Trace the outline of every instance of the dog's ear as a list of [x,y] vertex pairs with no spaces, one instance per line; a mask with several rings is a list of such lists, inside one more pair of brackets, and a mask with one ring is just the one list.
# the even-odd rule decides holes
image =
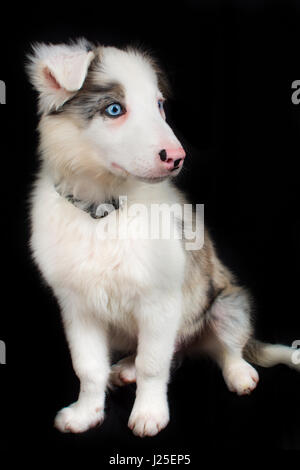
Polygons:
[[69,45],[63,44],[55,45],[37,44],[33,45],[33,52],[28,58],[27,70],[32,84],[36,88],[39,93],[39,112],[42,113],[57,109],[75,94],[82,86],[86,77],[89,66],[95,55],[92,51],[92,45],[83,39]]

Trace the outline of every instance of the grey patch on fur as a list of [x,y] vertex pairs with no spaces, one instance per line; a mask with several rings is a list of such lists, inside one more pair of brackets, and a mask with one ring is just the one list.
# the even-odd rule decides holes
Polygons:
[[[82,88],[71,98],[62,105],[59,109],[50,111],[48,115],[58,115],[64,113],[74,113],[80,116],[85,120],[89,121],[98,113],[103,114],[106,107],[115,102],[120,103],[126,110],[125,93],[123,86],[119,83],[115,81],[105,82],[101,83],[99,79],[97,81],[97,72],[101,72],[101,51],[95,57],[90,66],[86,79]],[[158,64],[157,60],[152,57],[145,51],[128,47],[125,51],[133,51],[143,56],[150,64],[153,68],[157,77],[158,87],[165,97],[170,96],[170,88],[167,77]],[[87,44],[87,48],[91,49],[91,45]]]
[[208,320],[210,325],[219,338],[222,338],[222,342],[230,348],[243,350],[252,333],[252,327],[251,323],[249,299],[247,291],[242,288],[237,288],[236,290],[228,294],[224,292],[225,295],[220,294],[216,299],[209,312],[209,316]]
[[115,102],[120,103],[124,108],[125,106],[124,102],[125,96],[123,88],[118,82],[111,82],[103,84],[92,84],[87,81],[86,82],[82,89],[72,98],[57,110],[49,113],[51,115],[57,115],[63,113],[74,113],[88,120],[92,119],[98,112],[103,114],[106,107]]
[[250,338],[248,342],[246,344],[243,351],[243,354],[246,359],[247,360],[252,363],[258,363],[259,359],[261,355],[261,352],[263,345],[262,343],[252,338]]
[[214,285],[212,279],[210,279],[208,288],[207,293],[207,303],[204,309],[204,313],[208,312],[216,299],[222,292],[224,290],[221,288],[217,289]]
[[194,328],[199,322],[199,326],[203,320],[203,318],[207,315],[214,303],[218,298],[218,297],[222,295],[223,289],[221,288],[217,288],[215,287],[212,279],[210,279],[209,282],[207,291],[206,296],[206,303],[204,307],[200,310],[198,315],[193,319],[193,324]]
[[101,71],[101,59],[98,54],[91,63],[86,79],[81,89],[71,98],[62,105],[59,109],[51,111],[48,115],[58,115],[64,113],[69,113],[81,116],[83,119],[88,120],[92,119],[98,112],[104,112],[105,108],[110,104],[117,102],[121,104],[125,109],[125,93],[121,84],[115,81],[100,82],[97,73]]

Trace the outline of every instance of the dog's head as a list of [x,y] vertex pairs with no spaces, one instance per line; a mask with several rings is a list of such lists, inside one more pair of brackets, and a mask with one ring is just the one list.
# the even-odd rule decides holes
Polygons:
[[130,175],[150,181],[158,181],[167,177],[177,175],[182,167],[185,153],[180,143],[165,120],[164,105],[165,96],[164,77],[153,59],[146,54],[135,49],[129,48],[123,50],[112,47],[94,47],[84,39],[70,45],[36,45],[28,67],[31,81],[39,93],[39,110],[42,115],[41,133],[43,150],[50,155],[51,146],[56,155],[56,165],[61,158],[60,165],[80,171],[85,165],[96,174],[103,166],[112,173],[125,177]]

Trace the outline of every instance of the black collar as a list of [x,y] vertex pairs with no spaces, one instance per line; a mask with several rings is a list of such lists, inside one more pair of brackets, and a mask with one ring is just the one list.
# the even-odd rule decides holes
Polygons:
[[60,196],[64,198],[71,203],[76,207],[88,213],[91,217],[95,219],[99,219],[107,216],[111,211],[119,209],[119,200],[114,198],[113,197],[100,203],[96,203],[84,201],[74,197],[72,194],[62,195],[56,186],[56,190]]

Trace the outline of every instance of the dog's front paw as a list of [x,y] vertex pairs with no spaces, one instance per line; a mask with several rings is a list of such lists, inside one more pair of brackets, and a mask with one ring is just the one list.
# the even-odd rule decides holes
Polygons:
[[169,421],[169,411],[167,403],[153,404],[149,403],[145,404],[135,404],[131,413],[129,420],[128,425],[135,435],[140,437],[149,436],[153,436],[159,433],[162,429],[166,427]]
[[101,424],[104,418],[104,412],[103,407],[97,406],[91,407],[85,406],[77,402],[67,407],[61,409],[57,414],[55,418],[54,425],[59,431],[66,433],[70,432],[75,433],[81,433],[86,431],[91,428]]

